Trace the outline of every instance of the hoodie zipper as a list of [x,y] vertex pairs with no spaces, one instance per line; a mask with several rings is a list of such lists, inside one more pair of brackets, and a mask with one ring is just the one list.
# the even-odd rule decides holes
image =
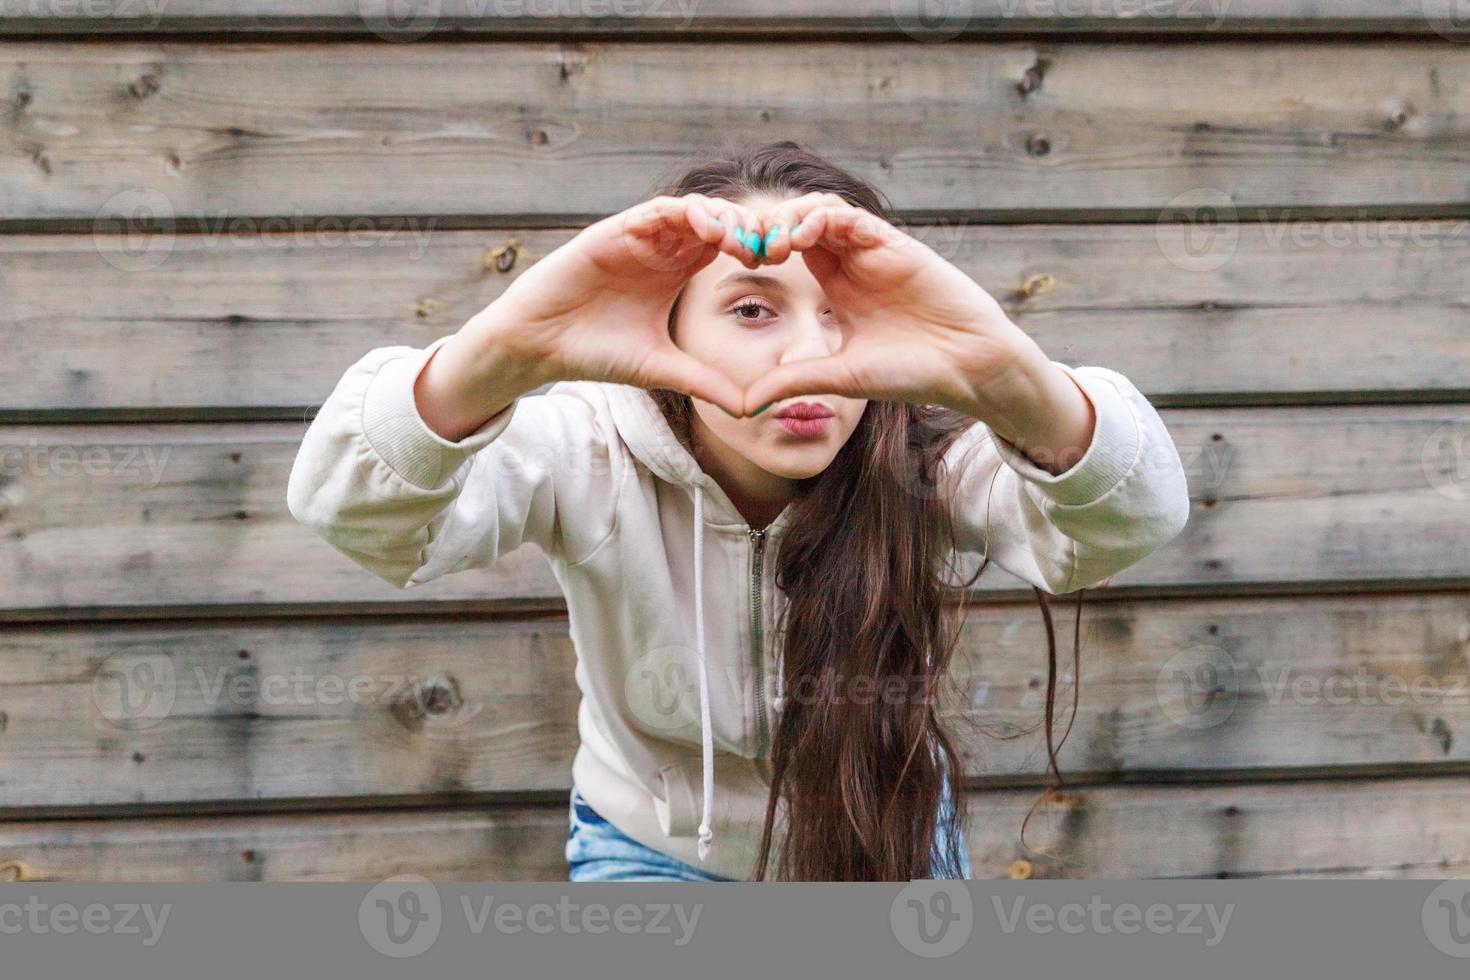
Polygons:
[[765,754],[768,737],[768,725],[764,684],[762,603],[762,592],[761,588],[765,530],[747,529],[752,545],[750,589],[750,600],[753,646],[753,662],[755,682],[755,703],[757,736],[756,757],[760,758]]

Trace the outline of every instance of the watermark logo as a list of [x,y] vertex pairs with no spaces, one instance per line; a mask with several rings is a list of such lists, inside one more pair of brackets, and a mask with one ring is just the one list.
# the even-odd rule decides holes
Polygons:
[[910,952],[923,958],[939,958],[951,955],[961,949],[969,939],[974,927],[974,909],[972,896],[961,881],[915,881],[902,888],[890,907],[890,924],[895,938]]
[[1158,216],[1155,229],[1156,239],[1162,254],[1172,264],[1185,271],[1198,273],[1214,271],[1229,262],[1236,252],[1240,235],[1237,211],[1233,199],[1224,190],[1213,187],[1197,187],[1185,191],[1170,199]]
[[403,874],[384,880],[369,890],[360,903],[358,918],[361,933],[370,945],[381,954],[395,958],[407,958],[419,955],[429,949],[438,938],[443,921],[442,904],[437,888],[427,878],[414,874]]
[[1157,935],[1202,936],[1206,947],[1215,947],[1222,941],[1233,913],[1234,902],[1218,907],[1213,903],[1154,903],[1145,907],[1129,902],[1116,903],[1105,901],[1101,895],[1093,894],[1087,903],[1073,902],[1057,905],[1028,900],[1026,896],[1018,896],[1007,905],[1000,895],[993,895],[991,899],[1002,930],[1008,936],[1023,928],[1032,934],[1047,935],[1058,932],[1065,934],[1135,934],[1144,931]]
[[[709,247],[685,222],[684,214],[690,203],[674,196],[660,196],[620,212],[616,217],[621,246],[642,266],[656,273],[696,272],[695,266]],[[740,222],[732,211],[722,216],[726,224]]]
[[915,40],[926,43],[939,43],[952,40],[963,32],[974,16],[974,0],[918,0],[917,6],[910,0],[889,0],[890,12],[894,21],[903,32]]
[[[1208,948],[1222,943],[1235,908],[1232,902],[1219,907],[1213,903],[1154,903],[1144,906],[1129,902],[1109,902],[1101,894],[1093,894],[1086,902],[1046,903],[1023,894],[1010,898],[992,894],[991,903],[999,930],[1007,936],[1022,932],[1043,936],[1059,934],[1131,935],[1141,933],[1199,937]],[[922,882],[908,884],[890,906],[890,923],[896,938],[909,952],[927,959],[948,956],[965,946],[974,928],[976,911],[965,882]]]
[[[652,649],[631,663],[625,673],[624,699],[636,718],[653,731],[670,732],[699,724],[698,654],[681,644],[669,644]],[[708,666],[713,678],[714,668],[712,664]]]
[[111,19],[118,22],[116,26],[109,25],[108,30],[126,30],[130,32],[152,32],[159,27],[171,0],[0,0],[0,18],[18,17],[35,18],[60,18],[80,16],[88,20]]
[[48,903],[36,895],[30,895],[23,901],[0,901],[0,936],[15,935],[73,935],[80,932],[98,936],[107,935],[140,936],[144,947],[155,947],[161,940],[163,931],[172,909],[172,902],[157,906],[147,903],[124,903],[108,904],[96,902],[81,906],[68,902]]
[[1443,882],[1433,890],[1424,902],[1421,913],[1424,932],[1429,941],[1445,955],[1457,958],[1470,958],[1470,881],[1457,880]]
[[[1270,670],[1263,666],[1256,669],[1257,680],[1266,703],[1276,707],[1286,701],[1295,706],[1331,705],[1338,706],[1352,705],[1444,707],[1467,705],[1470,680],[1465,674],[1437,676],[1425,673],[1412,677],[1391,673],[1371,673],[1360,663],[1351,674],[1336,672],[1321,675],[1296,673],[1289,664]],[[1444,740],[1447,752],[1450,733],[1442,719],[1436,719],[1427,734]]]
[[1470,0],[1422,0],[1423,10],[1425,18],[1433,30],[1448,40],[1459,42],[1470,41]]
[[[210,215],[190,211],[185,216],[192,228],[191,246],[233,246],[263,249],[332,249],[338,248],[411,249],[410,259],[417,261],[427,253],[438,219],[413,216],[379,219],[366,216],[308,215],[299,212],[261,217],[220,212]],[[133,187],[115,193],[96,210],[92,223],[93,249],[110,265],[123,272],[145,272],[162,266],[175,251],[177,211],[168,196],[153,188]]]
[[395,42],[411,42],[424,38],[436,28],[442,13],[440,0],[358,0],[359,17],[371,32],[385,40]]
[[176,666],[168,653],[145,649],[116,653],[102,663],[93,676],[93,697],[100,716],[116,727],[129,730],[153,727],[171,714],[177,700],[181,676],[189,679],[186,688],[198,704],[233,717],[243,711],[265,714],[283,708],[299,710],[320,709],[324,714],[343,707],[385,710],[410,731],[430,736],[459,737],[460,730],[489,721],[490,707],[479,697],[465,698],[456,676],[442,671],[426,677],[408,673],[315,673],[296,663],[281,671],[262,671],[247,661],[249,651],[242,651],[239,667],[195,665],[187,671]]
[[107,263],[124,272],[144,272],[161,266],[172,254],[175,238],[172,225],[176,216],[171,200],[164,194],[153,188],[131,188],[113,194],[96,211],[92,225],[93,246]]
[[41,479],[116,478],[151,489],[159,486],[164,478],[171,446],[42,444],[36,437],[30,437],[25,446],[0,444],[0,483],[28,477]]
[[1422,468],[1429,485],[1437,492],[1451,500],[1470,501],[1470,416],[1463,416],[1442,424],[1425,440],[1421,455]]
[[100,715],[115,727],[126,730],[140,730],[156,726],[172,713],[177,695],[177,679],[172,659],[165,653],[153,650],[120,651],[104,660],[93,676],[93,698]]
[[[702,903],[691,905],[663,902],[645,904],[580,902],[563,892],[555,902],[520,903],[503,900],[493,894],[477,897],[461,894],[458,903],[467,933],[479,937],[490,931],[504,935],[562,936],[567,935],[643,935],[671,937],[674,946],[688,946],[704,909]],[[433,882],[416,874],[402,874],[378,883],[365,895],[359,906],[359,925],[362,935],[375,950],[392,958],[408,958],[422,954],[436,942],[447,920],[457,930],[458,918],[451,919]]]
[[1156,677],[1156,699],[1165,716],[1181,727],[1193,730],[1209,729],[1224,723],[1233,713],[1239,697],[1239,673],[1233,657],[1226,651],[1214,645],[1200,644],[1179,651],[1163,665]]
[[1235,454],[1234,446],[1222,434],[1217,433],[1195,445],[1186,441],[1172,453],[1167,446],[1153,446],[1144,462],[1156,473],[1171,473],[1175,466],[1182,465],[1191,490],[1197,495],[1203,495],[1208,502],[1224,486],[1230,474]]

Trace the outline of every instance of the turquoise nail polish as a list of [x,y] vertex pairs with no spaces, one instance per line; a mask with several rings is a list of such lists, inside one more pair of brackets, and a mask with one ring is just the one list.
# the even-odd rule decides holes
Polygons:
[[763,252],[768,250],[771,243],[775,241],[780,237],[782,230],[780,225],[774,225],[767,234],[762,244]]
[[755,411],[752,415],[753,416],[759,415],[765,410],[770,407],[773,402],[767,402]]

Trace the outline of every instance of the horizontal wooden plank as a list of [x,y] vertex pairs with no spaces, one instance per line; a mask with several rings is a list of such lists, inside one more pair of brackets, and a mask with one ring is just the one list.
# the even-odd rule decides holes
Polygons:
[[19,427],[0,430],[5,465],[0,535],[6,546],[0,568],[0,618],[31,613],[68,619],[104,611],[140,613],[185,605],[220,611],[317,602],[429,606],[450,602],[481,609],[503,606],[560,608],[561,592],[543,556],[530,544],[502,557],[493,567],[459,573],[413,589],[399,590],[353,564],[293,518],[286,505],[286,484],[306,424],[262,423],[238,425]]
[[[974,878],[1158,878],[1191,877],[1437,879],[1470,875],[1470,828],[1462,817],[1470,803],[1470,788],[1463,780],[1397,779],[1235,785],[1098,787],[1071,791],[1037,809],[1020,844],[1019,827],[1036,794],[1023,791],[971,792],[967,835]],[[379,880],[409,872],[437,880],[565,881],[568,873],[564,850],[569,821],[565,804],[504,805],[466,810],[429,809],[326,814],[16,822],[0,824],[0,880],[236,881]]]
[[[0,278],[7,300],[0,309],[0,334],[12,354],[0,363],[0,417],[42,412],[58,418],[295,416],[324,400],[351,359],[372,347],[394,344],[421,346],[455,329],[499,296],[515,276],[570,238],[573,230],[452,231],[426,228],[302,236],[214,233],[139,238],[106,252],[91,235],[0,236]],[[1191,226],[985,226],[962,222],[915,223],[907,229],[991,292],[1052,357],[1074,364],[1103,363],[1125,373],[1159,405],[1470,397],[1470,285],[1459,271],[1470,255],[1470,220],[1413,222],[1254,222],[1230,227],[1214,251],[1191,248]]]
[[235,45],[35,42],[0,46],[10,122],[0,133],[0,222],[33,230],[57,219],[105,234],[117,219],[179,220],[186,226],[274,216],[312,228],[330,216],[429,217],[506,225],[580,220],[626,208],[683,167],[692,149],[733,134],[754,139],[796,137],[880,187],[905,215],[960,214],[987,221],[1178,219],[1208,198],[1243,212],[1335,213],[1355,217],[1464,215],[1465,100],[1470,92],[1470,45],[1415,43],[1139,43],[1126,50],[1095,43],[1026,43],[560,44],[536,43]]
[[[410,590],[397,590],[354,564],[295,521],[286,507],[285,487],[305,426],[288,422],[219,425],[16,426],[0,428],[0,619],[63,618],[174,613],[382,607],[561,608],[561,594],[542,556],[529,544],[491,568],[462,572]],[[1461,441],[1470,422],[1470,407],[1459,405],[1332,408],[1168,410],[1165,418],[1185,465],[1195,506],[1188,526],[1172,543],[1112,579],[1112,586],[1134,590],[1264,589],[1465,584],[1470,541]],[[1030,595],[1029,588],[997,566],[982,575],[979,590]]]
[[[464,620],[366,624],[346,621],[304,626],[242,623],[163,627],[142,624],[103,629],[71,627],[7,630],[0,662],[5,700],[8,770],[0,779],[0,807],[405,795],[453,796],[470,793],[552,789],[567,786],[577,743],[575,657],[565,621],[510,623]],[[437,691],[451,707],[430,712]]]
[[974,0],[937,9],[918,0],[699,0],[648,0],[642,3],[486,3],[481,0],[444,0],[397,9],[385,0],[244,0],[223,4],[215,0],[176,0],[160,7],[123,0],[102,0],[85,4],[17,5],[0,8],[0,32],[44,34],[225,31],[266,36],[284,32],[367,33],[403,43],[441,35],[547,33],[582,35],[829,33],[904,34],[930,42],[1002,32],[1026,32],[1101,35],[1164,32],[1203,36],[1313,32],[1458,36],[1450,0],[1265,0],[1204,3],[1199,0],[1155,0],[1136,4],[1056,3],[1019,4],[1005,0]]
[[1037,809],[1025,831],[1026,850],[1020,846],[1020,823],[1037,798],[1031,793],[972,794],[969,830],[974,877],[1097,878],[1315,878],[1434,879],[1470,875],[1470,832],[1463,819],[1470,787],[1463,779],[1330,780],[1233,785],[1105,787],[1067,791]]
[[569,873],[563,849],[568,830],[567,806],[514,804],[480,808],[470,811],[438,810],[248,817],[152,817],[142,820],[80,820],[0,823],[0,880],[235,881],[375,880],[401,873],[417,873],[438,880],[566,881]]
[[[0,701],[6,750],[0,757],[0,816],[124,811],[134,806],[247,804],[262,801],[474,800],[566,790],[577,743],[575,657],[564,621],[433,620],[161,623],[11,627],[0,630]],[[1222,777],[1464,771],[1470,759],[1469,605],[1462,593],[1420,595],[1097,602],[1085,607],[1079,712],[1058,759],[1068,781],[1218,779]],[[968,611],[946,704],[977,787],[1035,784],[1046,764],[1042,717],[1046,672],[1044,624],[1034,604],[979,604]],[[1071,601],[1057,604],[1061,676],[1058,734],[1071,706]]]

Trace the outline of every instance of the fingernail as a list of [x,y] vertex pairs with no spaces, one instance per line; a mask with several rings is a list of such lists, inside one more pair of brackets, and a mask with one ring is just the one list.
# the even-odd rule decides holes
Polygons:
[[780,238],[782,230],[781,225],[774,225],[767,234],[763,242],[763,250],[768,250],[770,244]]
[[774,402],[767,402],[755,411],[751,416],[755,416],[760,414],[769,407]]

